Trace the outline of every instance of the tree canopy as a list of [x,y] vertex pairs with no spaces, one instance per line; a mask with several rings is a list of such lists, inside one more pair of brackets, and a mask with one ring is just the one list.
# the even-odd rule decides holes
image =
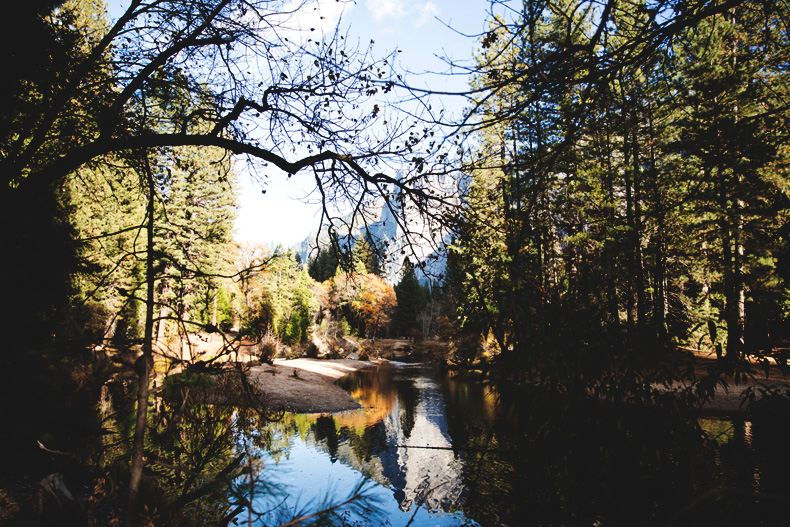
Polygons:
[[519,10],[491,18],[489,31],[482,36],[469,98],[474,104],[461,128],[470,139],[466,165],[471,182],[453,248],[463,269],[461,319],[468,330],[492,335],[503,354],[532,365],[545,365],[549,355],[568,353],[561,371],[573,371],[580,359],[573,350],[595,347],[611,357],[625,350],[665,349],[675,345],[706,348],[735,359],[746,353],[773,353],[787,337],[785,300],[789,288],[781,279],[788,208],[785,137],[787,76],[784,66],[788,54],[786,6],[768,2],[690,2],[680,8],[671,2],[611,2],[525,2]]

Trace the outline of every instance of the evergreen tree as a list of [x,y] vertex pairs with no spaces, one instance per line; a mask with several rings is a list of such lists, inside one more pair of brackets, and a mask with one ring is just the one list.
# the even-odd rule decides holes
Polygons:
[[406,257],[401,272],[401,279],[394,287],[397,305],[392,316],[391,331],[395,336],[410,336],[420,329],[418,321],[418,315],[426,303],[426,295],[425,290],[416,277],[414,265]]
[[379,258],[378,249],[369,232],[367,230],[364,235],[357,238],[352,249],[352,257],[354,270],[363,273],[369,273],[380,277],[382,272]]
[[236,189],[235,176],[231,161],[221,149],[183,147],[175,150],[159,160],[158,190],[161,206],[157,221],[157,252],[160,258],[163,275],[159,285],[161,303],[166,304],[178,318],[203,325],[211,324],[215,318],[215,298],[222,279],[232,274],[234,253],[232,232],[236,209]]
[[342,267],[344,259],[337,234],[330,231],[330,240],[329,244],[323,247],[319,247],[314,257],[310,258],[308,262],[308,272],[311,277],[318,282],[323,282],[335,276],[339,267]]
[[560,364],[556,356],[567,351],[566,373],[575,349],[628,350],[662,349],[672,341],[715,348],[726,333],[727,347],[737,356],[742,350],[769,347],[767,324],[750,321],[748,305],[759,318],[779,319],[778,299],[787,293],[774,268],[782,246],[776,244],[788,203],[781,189],[787,176],[780,167],[786,158],[784,129],[786,70],[780,65],[787,55],[786,7],[747,2],[736,6],[706,6],[693,21],[665,6],[680,25],[666,27],[646,2],[610,2],[602,12],[583,0],[525,2],[519,18],[494,18],[477,57],[478,69],[472,87],[481,94],[471,129],[477,146],[467,167],[472,179],[451,250],[460,288],[460,321],[465,330],[494,337],[500,351],[514,354],[525,364]]
[[316,256],[310,259],[308,263],[308,273],[313,279],[319,282],[323,282],[334,276],[338,266],[339,261],[332,248],[318,249]]
[[[758,318],[779,316],[776,307],[769,308],[765,301],[763,277],[774,276],[776,246],[770,240],[779,229],[778,216],[787,206],[787,199],[776,191],[785,185],[786,175],[779,168],[786,158],[784,126],[788,117],[787,112],[777,112],[786,93],[787,73],[782,64],[787,55],[786,36],[760,4],[746,2],[732,10],[703,21],[697,32],[689,32],[678,45],[679,62],[675,101],[679,118],[675,122],[676,141],[673,146],[682,163],[678,168],[679,183],[687,189],[686,210],[693,224],[682,232],[696,233],[688,243],[692,250],[689,254],[703,270],[691,279],[701,283],[714,309],[702,316],[720,319],[726,329],[726,352],[739,357],[745,350],[745,329],[747,322],[747,303],[752,302]],[[717,299],[710,286],[712,281],[719,282],[723,294]],[[748,299],[747,290],[755,295]]]
[[[52,122],[52,126],[45,138],[36,133],[38,124],[49,117],[51,102],[78,72],[78,66],[89,54],[97,36],[108,27],[101,1],[60,1],[15,4],[4,23],[9,24],[0,38],[10,39],[1,63],[7,80],[0,89],[3,102],[0,106],[0,157],[5,167],[0,171],[5,179],[0,189],[0,202],[5,228],[3,240],[4,252],[10,256],[1,260],[0,273],[6,297],[0,316],[13,330],[9,335],[11,348],[38,346],[56,337],[65,340],[95,338],[94,312],[102,308],[83,303],[76,277],[85,270],[72,225],[69,221],[69,191],[63,183],[43,186],[36,192],[15,192],[27,174],[59,158],[65,149],[92,134],[96,127],[83,121],[98,120],[102,106],[112,95],[115,81],[108,67],[109,53],[95,57],[97,67],[85,79],[85,89],[70,101]],[[9,160],[17,160],[34,144],[39,144],[40,154],[22,166],[9,167]]]

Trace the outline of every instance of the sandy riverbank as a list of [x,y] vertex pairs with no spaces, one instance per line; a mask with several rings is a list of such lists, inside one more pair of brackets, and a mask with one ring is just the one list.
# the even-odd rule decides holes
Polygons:
[[[251,368],[250,376],[274,405],[281,405],[288,411],[300,413],[329,413],[357,409],[361,406],[344,390],[334,384],[338,379],[355,371],[376,367],[379,362],[344,359],[311,359],[301,358],[288,360],[276,359],[273,365],[265,364]],[[744,390],[762,383],[783,385],[790,383],[790,376],[773,366],[770,377],[766,379],[764,375],[757,374],[736,385],[729,378],[728,389],[717,385],[715,397],[700,409],[702,415],[746,415],[746,408],[741,406],[742,394]],[[705,375],[705,369],[713,360],[706,357],[698,357],[696,367],[698,377]],[[676,389],[681,387],[675,384]]]
[[[736,384],[732,376],[726,376],[727,387],[720,384],[715,387],[715,396],[700,408],[701,415],[722,416],[731,416],[748,417],[748,405],[742,405],[744,391],[748,389],[758,389],[763,385],[772,386],[770,385],[782,386],[790,384],[790,373],[778,367],[772,359],[767,372],[752,357],[752,375],[742,375],[740,382]],[[715,365],[717,361],[715,354],[702,352],[695,350],[690,350],[695,356],[694,368],[697,379],[701,379],[708,374],[708,368]]]
[[378,363],[374,362],[346,359],[311,359],[302,358],[288,360],[276,359],[273,365],[265,364],[251,368],[250,376],[273,404],[283,406],[287,411],[302,413],[326,413],[357,409],[361,407],[349,394],[335,384],[336,380],[355,371],[376,367]]

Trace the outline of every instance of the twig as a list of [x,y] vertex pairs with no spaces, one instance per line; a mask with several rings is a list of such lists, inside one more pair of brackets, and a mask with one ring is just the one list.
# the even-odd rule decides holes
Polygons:
[[304,521],[313,517],[331,512],[335,510],[343,507],[353,502],[360,498],[360,495],[355,495],[341,503],[327,508],[301,517],[290,521],[290,522],[281,525],[278,527],[292,527],[299,524]]
[[72,455],[71,453],[61,452],[63,451],[52,450],[47,448],[39,441],[37,441],[39,448],[45,451],[53,454],[64,455]]
[[420,509],[426,502],[431,494],[437,489],[445,485],[448,482],[442,482],[427,491],[416,504],[415,509],[406,525],[403,527],[409,527],[413,522],[416,515]]
[[512,451],[499,449],[493,449],[477,447],[459,447],[451,446],[453,447],[412,445],[391,445],[387,447],[389,448],[423,449],[434,450],[460,451],[469,452],[489,453],[508,454],[513,454],[516,452]]

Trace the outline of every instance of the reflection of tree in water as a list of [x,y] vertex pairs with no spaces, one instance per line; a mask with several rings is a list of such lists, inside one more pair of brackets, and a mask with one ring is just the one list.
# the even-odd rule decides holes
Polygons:
[[[264,476],[272,449],[289,450],[291,436],[312,430],[317,440],[325,442],[333,463],[337,459],[338,447],[342,440],[332,416],[319,417],[288,415],[268,405],[264,396],[246,382],[243,371],[222,373],[213,377],[189,375],[175,376],[163,389],[155,417],[157,430],[151,434],[159,478],[157,489],[163,506],[158,509],[166,514],[182,508],[200,525],[225,525],[237,518],[249,524],[286,524],[299,517],[308,516],[320,523],[337,524],[343,511],[351,511],[359,517],[371,517],[371,499],[362,488],[350,489],[348,496],[329,495],[313,503],[282,505],[289,494],[284,486],[270,481]],[[175,524],[177,517],[173,516],[167,524]]]
[[[675,410],[629,404],[617,405],[523,388],[495,393],[490,387],[457,379],[445,379],[433,384],[422,370],[402,367],[384,380],[366,379],[359,384],[369,388],[386,385],[398,397],[392,414],[383,421],[370,422],[369,418],[380,410],[360,411],[357,420],[350,414],[311,419],[310,432],[328,454],[392,489],[399,508],[407,513],[418,507],[447,511],[462,509],[481,525],[590,525],[598,521],[613,525],[664,525],[680,514],[678,525],[700,524],[751,525],[778,511],[767,498],[788,489],[775,481],[788,456],[757,460],[744,445],[746,433],[742,423],[733,429],[705,428]],[[764,483],[766,500],[760,504],[748,497],[748,488]],[[681,512],[689,503],[713,490],[719,490],[690,512]],[[386,401],[390,395],[369,393],[369,400]],[[786,434],[761,434],[754,444]],[[414,413],[413,425],[406,413],[409,406]]]
[[363,370],[350,375],[338,382],[341,387],[349,392],[351,396],[358,400],[363,407],[375,409],[374,417],[380,419],[388,415],[395,402],[394,397],[395,392],[394,385],[394,368],[386,364],[382,364],[373,370]]
[[[246,383],[246,371],[221,371],[211,375],[187,371],[167,378],[157,399],[151,425],[149,459],[152,474],[157,476],[155,494],[150,499],[175,522],[174,514],[185,515],[181,510],[188,511],[187,516],[221,523],[234,516],[244,509],[245,499],[235,499],[231,491],[244,466],[254,461],[249,455],[249,447],[263,448],[270,440],[266,423],[282,418],[282,412],[273,412],[255,388]],[[244,449],[238,439],[240,434],[245,435]]]
[[397,389],[398,400],[400,408],[400,417],[403,433],[406,438],[409,438],[414,427],[417,409],[420,399],[420,392],[413,379],[406,378],[406,379],[401,378],[395,382]]
[[[599,522],[615,525],[749,525],[774,517],[787,502],[772,501],[771,496],[787,496],[790,487],[785,476],[781,486],[769,481],[768,472],[777,465],[788,466],[776,454],[762,467],[748,446],[743,424],[735,423],[733,430],[701,427],[698,421],[672,408],[631,404],[603,404],[599,401],[524,388],[500,392],[499,404],[488,420],[480,417],[488,411],[478,387],[449,379],[444,383],[449,429],[455,447],[463,459],[464,509],[480,524],[590,525]],[[787,437],[780,434],[755,434],[757,444],[761,437]],[[761,501],[754,500],[753,489],[761,491]],[[779,452],[771,447],[757,450]]]
[[[647,406],[603,404],[595,400],[568,397],[526,389],[497,393],[485,386],[457,379],[441,380],[439,393],[415,371],[387,372],[384,380],[367,378],[356,386],[387,386],[397,397],[396,412],[382,422],[355,421],[350,414],[319,418],[309,428],[333,458],[354,467],[391,488],[401,510],[410,511],[417,507],[449,511],[463,508],[467,515],[483,525],[517,524],[590,525],[598,521],[613,525],[665,525],[679,515],[678,525],[707,524],[752,525],[779,511],[768,495],[788,488],[788,483],[776,484],[789,456],[759,460],[744,446],[746,431],[741,423],[717,442],[699,424],[676,411]],[[747,496],[749,487],[764,484],[766,501],[759,503]],[[685,506],[714,489],[720,491],[690,512],[682,512]],[[397,448],[408,436],[410,445],[425,445],[437,449]],[[755,443],[787,435],[762,433],[756,436]],[[387,393],[369,394],[369,400],[386,401]],[[442,406],[447,419],[437,417],[438,406]],[[441,441],[446,432],[453,443]],[[413,421],[406,413],[411,406]]]
[[453,440],[453,445],[473,446],[480,449],[493,449],[498,448],[498,437],[494,437],[492,427],[497,410],[494,393],[488,387],[481,384],[468,382],[461,379],[445,377],[441,383],[444,396],[448,430]]
[[[372,441],[375,434],[369,433],[368,429],[377,427],[392,413],[397,401],[393,371],[393,366],[382,364],[374,370],[366,370],[354,373],[342,379],[337,384],[348,391],[352,397],[360,403],[363,409],[358,411],[341,413],[333,416],[338,428],[346,429],[346,433],[358,437],[365,437]],[[359,455],[362,460],[370,454]]]
[[337,459],[338,447],[340,442],[340,438],[336,428],[334,418],[328,415],[322,415],[317,418],[313,428],[315,435],[317,441],[325,441],[330,454],[330,458],[333,464]]
[[763,517],[786,518],[790,492],[790,451],[787,447],[787,440],[790,430],[790,422],[786,411],[756,417],[753,424],[741,423],[736,428],[736,436],[743,436],[743,442],[753,446],[755,455],[751,456],[749,452],[735,450],[728,452],[729,457],[722,466],[744,467],[743,484],[746,488],[753,488],[759,493],[771,494],[771,498],[754,501],[755,507],[761,506]]
[[464,507],[475,520],[497,524],[508,518],[507,510],[517,508],[522,498],[512,490],[516,478],[514,456],[503,455],[502,452],[510,451],[517,452],[517,447],[509,440],[517,435],[518,414],[503,415],[502,411],[497,412],[496,397],[487,386],[457,378],[444,377],[441,382],[449,433],[455,453],[463,460],[462,476],[464,488],[462,496]]
[[351,429],[347,430],[348,437],[353,451],[358,460],[368,463],[372,460],[373,456],[378,456],[381,451],[387,448],[387,436],[383,421],[378,421],[377,423],[365,427],[361,433],[357,430]]

